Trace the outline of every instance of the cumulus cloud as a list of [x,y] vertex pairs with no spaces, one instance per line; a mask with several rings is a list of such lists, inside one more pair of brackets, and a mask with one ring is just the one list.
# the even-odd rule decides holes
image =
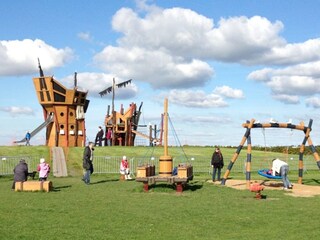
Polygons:
[[266,68],[259,70],[253,71],[248,75],[248,79],[254,81],[261,82],[271,89],[273,96],[273,98],[286,103],[296,104],[300,102],[298,96],[308,96],[318,94],[320,94],[320,61],[315,61],[317,62],[312,62],[294,65],[287,67],[274,69],[270,68]]
[[227,98],[232,98],[237,99],[244,98],[244,94],[242,90],[238,89],[232,89],[231,87],[227,86],[222,86],[220,87],[216,87],[213,92],[219,95],[221,95]]
[[28,107],[20,107],[14,106],[11,106],[7,107],[2,107],[1,106],[0,111],[9,113],[11,116],[15,117],[21,115],[34,115],[34,112],[32,108]]
[[273,98],[280,101],[285,103],[288,104],[296,104],[300,103],[299,97],[297,96],[282,94],[278,94],[280,95],[274,95]]
[[185,88],[197,86],[203,86],[205,82],[209,80],[213,74],[213,69],[205,62],[195,59],[191,61],[185,61],[181,58],[170,55],[160,50],[149,51],[145,49],[136,47],[128,49],[124,48],[118,48],[109,46],[100,53],[95,56],[95,60],[103,70],[114,73],[123,78],[131,78],[133,77],[142,81],[150,83],[155,88]]
[[168,98],[168,99],[170,103],[182,106],[189,107],[204,108],[208,108],[225,107],[229,105],[224,101],[224,100],[222,96],[212,93],[208,94],[203,91],[199,90],[191,91],[193,90],[180,90],[174,89],[166,93],[161,94],[161,100],[164,97]]
[[[115,77],[109,74],[101,73],[82,72],[77,74],[77,84],[80,90],[88,91],[90,96],[95,97],[100,97],[99,93],[105,89],[113,85],[113,78]],[[115,91],[117,98],[124,99],[128,99],[133,97],[138,93],[138,88],[133,81],[125,87],[119,88],[115,87]],[[61,80],[66,86],[71,85],[74,81],[74,75],[69,75]],[[129,79],[123,79],[115,78],[115,84],[128,80]],[[102,96],[106,98],[110,98],[112,94]]]
[[[122,35],[115,46],[108,45],[99,53],[95,55],[94,62],[103,70],[124,78],[134,77],[141,81],[150,83],[153,88],[188,88],[198,86],[202,86],[214,76],[214,68],[207,63],[211,61],[217,61],[237,63],[248,65],[261,65],[280,66],[303,63],[320,60],[320,39],[312,39],[299,43],[289,43],[280,35],[284,27],[281,21],[272,22],[266,18],[259,16],[248,17],[242,16],[219,19],[217,22],[192,10],[177,7],[173,8],[163,9],[154,5],[147,5],[145,1],[137,1],[139,11],[128,8],[122,8],[115,13],[112,20],[112,28]],[[262,81],[270,71],[275,71],[271,68],[265,69],[265,73],[259,72]],[[140,14],[140,11],[145,11],[145,14]]]
[[318,97],[309,97],[311,98],[307,98],[306,101],[306,105],[310,107],[316,108],[320,108],[320,98]]
[[231,123],[232,121],[233,120],[229,117],[221,116],[223,117],[217,116],[193,116],[189,117],[188,115],[188,117],[181,120],[192,123],[207,123],[205,124],[211,123],[220,124]]
[[14,75],[16,76],[30,74],[34,73],[38,71],[37,58],[40,58],[42,66],[45,66],[45,69],[49,71],[54,68],[61,66],[73,57],[73,53],[70,48],[58,49],[54,47],[49,45],[43,41],[39,39],[33,40],[29,39],[20,40],[0,41],[0,76],[7,76]]
[[89,32],[81,32],[77,34],[78,38],[85,41],[90,42],[93,40],[93,39]]

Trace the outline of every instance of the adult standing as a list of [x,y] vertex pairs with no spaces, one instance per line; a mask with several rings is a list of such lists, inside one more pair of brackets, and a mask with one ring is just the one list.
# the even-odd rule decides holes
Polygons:
[[108,128],[106,135],[107,146],[111,146],[112,144],[112,128]]
[[216,174],[217,172],[217,180],[220,181],[221,179],[221,169],[222,169],[224,165],[223,156],[219,148],[220,147],[216,147],[214,153],[213,153],[211,161],[211,165],[213,169],[212,177],[212,181],[215,181]]
[[279,159],[273,159],[272,166],[272,174],[273,176],[280,175],[282,179],[283,185],[284,186],[283,188],[284,190],[291,189],[292,189],[292,185],[288,178],[289,166],[287,163]]
[[104,132],[101,126],[99,126],[98,131],[97,135],[96,133],[95,145],[102,146],[102,139],[104,135]]
[[29,131],[27,131],[25,138],[26,142],[26,146],[30,146],[30,143],[31,135]]
[[89,185],[90,183],[90,176],[93,172],[93,155],[94,147],[93,149],[94,144],[93,142],[89,142],[88,146],[85,147],[83,155],[83,167],[84,171],[83,180],[85,183],[85,184]]
[[12,187],[12,189],[15,189],[15,183],[18,182],[22,182],[27,181],[28,173],[28,166],[24,159],[21,159],[17,165],[15,167],[13,171],[14,173],[14,179]]

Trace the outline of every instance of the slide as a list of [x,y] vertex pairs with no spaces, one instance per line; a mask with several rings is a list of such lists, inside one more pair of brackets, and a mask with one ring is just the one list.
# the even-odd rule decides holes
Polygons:
[[[37,134],[39,132],[45,127],[49,125],[52,121],[53,123],[54,115],[52,112],[48,117],[45,122],[44,122],[34,130],[30,133],[31,137],[31,138]],[[21,143],[26,142],[26,140],[24,137],[23,139],[19,141],[15,141],[14,143]]]
[[68,177],[67,168],[64,152],[62,147],[52,147],[51,149],[52,155],[53,173],[54,176],[57,177]]

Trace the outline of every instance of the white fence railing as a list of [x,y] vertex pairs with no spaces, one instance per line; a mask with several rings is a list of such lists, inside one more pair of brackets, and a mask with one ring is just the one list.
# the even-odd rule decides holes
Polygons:
[[[36,170],[40,157],[36,156],[0,156],[0,175],[12,175],[14,167],[16,166],[21,159],[25,159],[26,163],[28,164],[29,172]],[[122,156],[94,156],[94,174],[110,174],[119,173],[119,170]],[[210,159],[206,158],[198,158],[194,160],[187,160],[182,157],[173,158],[173,167],[177,166],[178,164],[187,162],[193,166],[193,173],[211,173],[212,170],[210,166]],[[137,167],[146,164],[155,165],[156,172],[159,170],[159,157],[133,157],[127,156],[132,173],[135,173]],[[260,169],[269,168],[271,164],[271,161],[267,161],[261,158],[260,159],[256,157],[251,164],[251,171],[254,172]],[[313,170],[319,170],[313,156],[308,155],[304,157],[304,171]],[[245,168],[246,158],[245,157],[239,157],[233,166],[231,172],[245,172]],[[291,170],[296,171],[298,170],[298,159],[289,159],[288,162]],[[226,169],[230,161],[229,159],[224,159],[225,165],[223,171]],[[78,164],[82,166],[82,160]]]

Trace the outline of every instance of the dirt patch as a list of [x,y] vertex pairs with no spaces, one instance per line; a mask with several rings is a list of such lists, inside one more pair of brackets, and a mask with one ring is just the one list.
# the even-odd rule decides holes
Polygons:
[[[286,189],[286,194],[295,197],[312,197],[318,195],[320,195],[320,186],[313,186],[301,184],[295,184],[293,185],[293,189],[287,190]],[[275,190],[279,190],[284,191],[283,189],[283,185],[281,181],[271,181],[253,180],[249,182],[252,183],[258,183],[264,186],[264,189]],[[233,189],[246,190],[247,188],[247,184],[245,180],[238,180],[228,179],[225,184],[225,186],[235,188]],[[214,182],[214,184],[220,184],[220,182]],[[208,182],[212,182],[210,179]]]

